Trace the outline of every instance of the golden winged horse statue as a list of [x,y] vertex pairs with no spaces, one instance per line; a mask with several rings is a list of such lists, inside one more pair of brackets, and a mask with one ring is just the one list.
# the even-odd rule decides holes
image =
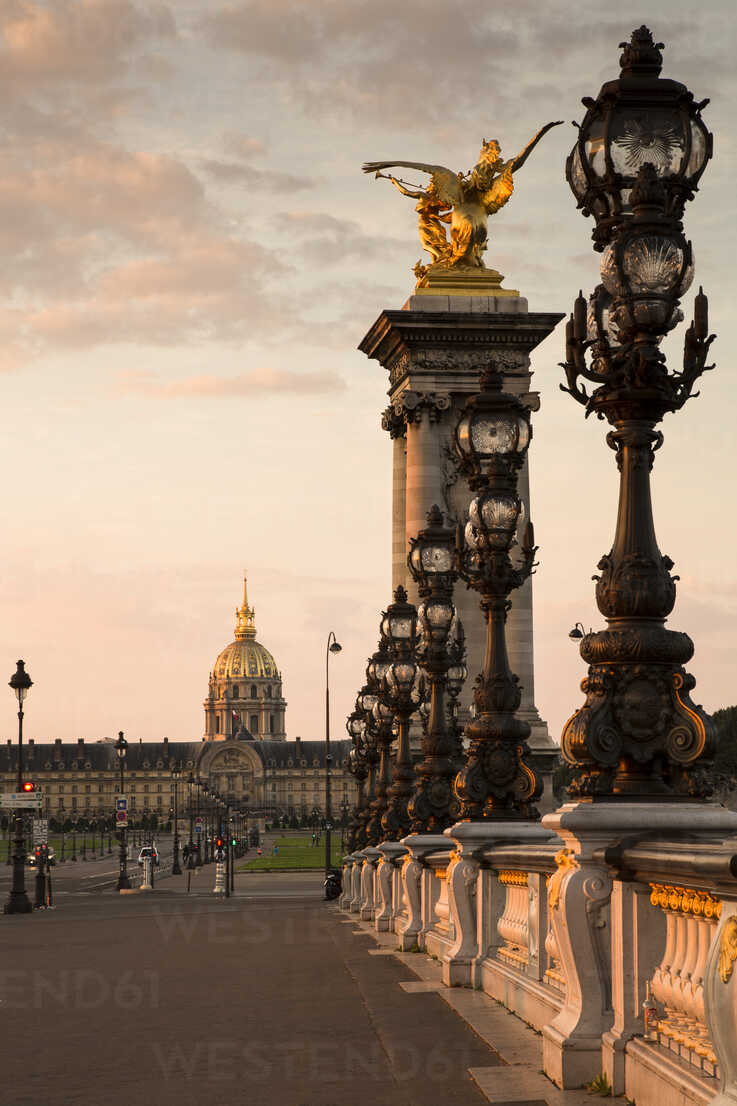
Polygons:
[[[467,174],[456,173],[443,166],[416,162],[387,160],[364,163],[363,171],[392,181],[401,193],[417,201],[420,241],[433,258],[429,268],[462,270],[486,268],[482,255],[486,248],[488,216],[496,213],[509,199],[514,189],[513,174],[520,169],[545,133],[563,121],[557,121],[546,124],[517,156],[506,161],[502,159],[498,140],[483,141],[478,162]],[[387,176],[380,171],[388,168],[406,168],[421,171],[431,176],[427,189],[413,188],[394,176]],[[450,223],[450,241],[446,235],[445,226]],[[420,275],[427,269],[420,265],[415,271]]]

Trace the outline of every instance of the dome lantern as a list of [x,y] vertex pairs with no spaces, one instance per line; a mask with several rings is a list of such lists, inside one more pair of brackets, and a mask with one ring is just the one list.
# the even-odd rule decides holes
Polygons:
[[240,608],[236,608],[236,619],[235,636],[236,640],[242,640],[248,638],[255,638],[256,634],[255,621],[255,609],[250,607],[248,603],[247,588],[247,577],[244,572],[243,595],[243,602]]

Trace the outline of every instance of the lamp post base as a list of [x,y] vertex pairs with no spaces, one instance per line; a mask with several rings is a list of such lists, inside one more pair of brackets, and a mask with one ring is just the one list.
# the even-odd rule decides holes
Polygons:
[[10,897],[3,909],[4,914],[19,914],[32,913],[33,907],[25,891],[19,892],[15,892],[11,891]]

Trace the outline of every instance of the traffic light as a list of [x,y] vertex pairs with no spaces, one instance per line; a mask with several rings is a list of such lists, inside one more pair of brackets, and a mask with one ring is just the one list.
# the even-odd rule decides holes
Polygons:
[[25,781],[22,785],[22,791],[28,793],[33,792],[37,790],[36,784],[30,781]]
[[216,848],[218,849],[222,849],[224,845],[224,842],[222,837],[217,837],[216,840]]
[[237,844],[237,839],[236,837],[232,837],[231,840],[231,844],[234,848]]

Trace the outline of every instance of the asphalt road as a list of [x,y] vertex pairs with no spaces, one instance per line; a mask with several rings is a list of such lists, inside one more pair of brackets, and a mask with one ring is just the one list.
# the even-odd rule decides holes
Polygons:
[[467,1068],[493,1066],[499,1059],[436,994],[426,990],[404,991],[399,984],[416,978],[392,956],[368,954],[375,943],[371,935],[354,935],[352,923],[323,901],[320,873],[260,873],[239,875],[234,899],[217,901],[206,888],[215,875],[212,865],[199,870],[197,888],[186,894],[182,876],[161,882],[154,894],[123,896],[112,893],[60,896],[56,910],[0,919],[0,1007],[3,1011],[3,1084],[15,1106],[125,1106],[141,1100],[168,1106],[339,1106],[423,1106],[432,1101],[448,1106],[482,1106],[485,1100],[467,1075]]

